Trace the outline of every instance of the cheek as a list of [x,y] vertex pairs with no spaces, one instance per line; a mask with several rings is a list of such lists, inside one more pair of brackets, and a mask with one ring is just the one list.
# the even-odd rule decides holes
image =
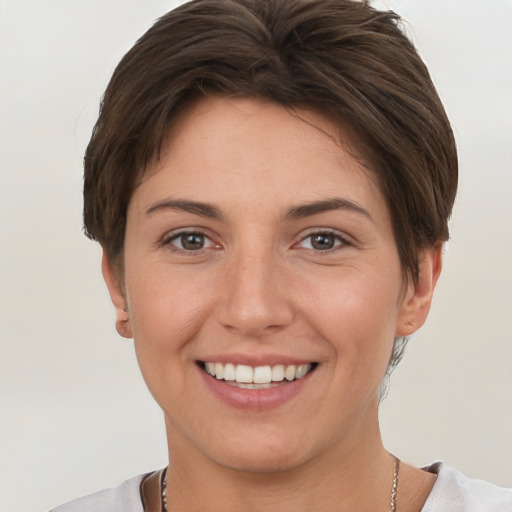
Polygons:
[[375,271],[364,272],[357,269],[342,269],[334,276],[318,277],[303,285],[305,301],[304,313],[324,339],[331,345],[331,349],[335,354],[336,363],[346,366],[355,374],[361,366],[374,366],[379,374],[385,371],[395,337],[401,277],[397,272],[388,273]]
[[206,323],[211,318],[216,296],[216,275],[209,272],[190,272],[189,267],[182,270],[173,268],[171,272],[168,266],[160,262],[153,264],[143,260],[145,264],[128,266],[126,277],[128,301],[134,341],[137,357],[143,373],[150,375],[152,380],[166,377],[166,373],[173,372],[177,374],[187,370],[186,363],[193,359],[191,351],[194,346],[193,342]]
[[201,325],[201,308],[197,301],[190,298],[174,280],[163,278],[158,279],[149,274],[147,279],[141,278],[137,283],[133,283],[130,291],[131,295],[130,311],[131,317],[135,352],[140,370],[150,392],[158,404],[165,410],[169,402],[179,409],[182,402],[181,397],[186,395],[185,383],[190,379],[190,373],[195,367],[191,362],[193,358],[190,353],[190,340],[193,340]]
[[132,326],[135,332],[155,338],[166,337],[170,339],[180,339],[188,331],[194,328],[202,316],[201,312],[204,308],[210,294],[208,290],[204,279],[192,278],[190,272],[181,272],[174,269],[170,270],[166,265],[149,263],[141,268],[134,267],[133,272],[126,278],[130,312],[133,322]]

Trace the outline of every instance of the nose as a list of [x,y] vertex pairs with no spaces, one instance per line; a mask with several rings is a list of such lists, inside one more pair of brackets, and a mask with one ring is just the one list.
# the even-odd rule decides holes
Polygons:
[[293,308],[287,296],[283,273],[276,261],[277,257],[272,254],[239,254],[231,260],[226,271],[226,280],[223,286],[225,292],[217,306],[217,319],[226,328],[245,336],[256,337],[261,337],[268,333],[284,328],[292,322],[293,316]]

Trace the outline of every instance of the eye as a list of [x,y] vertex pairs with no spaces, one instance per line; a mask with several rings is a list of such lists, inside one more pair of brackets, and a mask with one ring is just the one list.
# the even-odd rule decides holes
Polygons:
[[181,232],[172,234],[164,240],[164,245],[173,247],[173,249],[188,252],[197,252],[208,248],[215,247],[215,243],[207,236],[204,233],[196,231],[181,231]]
[[346,240],[343,237],[336,233],[328,231],[322,231],[309,234],[300,241],[300,246],[306,249],[317,251],[328,251],[347,244]]

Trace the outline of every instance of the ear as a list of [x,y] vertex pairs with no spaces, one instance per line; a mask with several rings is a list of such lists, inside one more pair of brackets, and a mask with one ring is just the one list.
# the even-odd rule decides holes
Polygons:
[[110,260],[107,255],[105,250],[103,250],[102,261],[102,272],[104,280],[106,284],[113,304],[115,309],[116,319],[116,330],[122,337],[129,338],[133,337],[130,318],[124,293]]
[[408,287],[400,309],[397,324],[396,336],[406,336],[410,335],[420,328],[425,322],[429,312],[435,287],[441,271],[442,265],[442,244],[440,243],[435,246],[422,251],[419,256],[419,274],[418,281],[410,283]]

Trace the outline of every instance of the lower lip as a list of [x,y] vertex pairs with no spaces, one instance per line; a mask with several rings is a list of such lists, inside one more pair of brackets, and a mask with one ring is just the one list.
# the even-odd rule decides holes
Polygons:
[[239,388],[229,384],[223,380],[218,380],[211,376],[198,367],[198,369],[208,388],[222,401],[232,407],[239,409],[257,411],[265,411],[279,407],[292,400],[299,394],[310,379],[314,371],[310,372],[303,378],[289,382],[285,382],[274,387],[263,389],[249,389]]

